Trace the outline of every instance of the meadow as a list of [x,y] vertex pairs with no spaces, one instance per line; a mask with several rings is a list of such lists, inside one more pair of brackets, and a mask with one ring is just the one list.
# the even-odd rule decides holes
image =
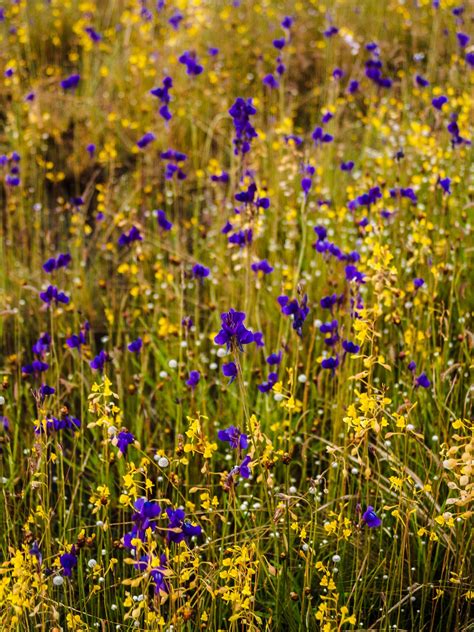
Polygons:
[[474,630],[473,583],[474,426],[472,420],[472,234],[474,175],[472,138],[474,69],[473,4],[453,0],[2,0],[0,10],[0,622],[1,631],[309,631],[338,632],[354,630],[434,632]]

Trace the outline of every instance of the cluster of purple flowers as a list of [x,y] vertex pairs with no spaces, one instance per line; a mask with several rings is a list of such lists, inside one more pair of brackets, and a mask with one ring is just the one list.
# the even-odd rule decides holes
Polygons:
[[122,233],[118,240],[118,245],[121,247],[127,246],[136,241],[142,241],[143,239],[138,228],[134,226],[132,226],[128,233]]
[[162,160],[166,161],[165,179],[172,180],[175,174],[178,180],[183,180],[187,178],[186,173],[182,169],[181,164],[187,160],[187,155],[181,152],[172,149],[168,149],[160,154]]
[[40,297],[43,302],[49,305],[54,302],[58,303],[67,304],[70,302],[70,298],[63,292],[59,290],[56,286],[49,285],[47,289],[40,293]]
[[[81,425],[81,421],[77,418],[67,414],[58,419],[53,416],[47,416],[44,424],[39,422],[34,428],[34,432],[38,435],[44,433],[49,434],[52,432],[56,432],[65,429],[76,431],[80,429]],[[52,387],[48,387],[49,390]]]
[[50,258],[44,263],[42,267],[45,272],[50,273],[58,269],[68,266],[72,259],[71,255],[68,252],[63,254],[59,254],[57,258]]
[[302,334],[302,327],[306,318],[309,313],[309,308],[307,304],[308,298],[306,293],[301,300],[295,299],[290,300],[288,296],[282,295],[278,297],[278,302],[281,308],[283,314],[292,317],[292,327],[301,338]]
[[171,120],[172,116],[168,106],[170,102],[170,96],[169,91],[173,85],[172,78],[168,76],[163,79],[162,83],[162,87],[158,87],[151,90],[150,93],[158,98],[162,104],[159,110],[159,113],[165,121]]
[[182,64],[186,66],[186,74],[194,76],[200,75],[203,71],[203,66],[198,63],[197,56],[194,51],[186,51],[180,56],[178,61]]
[[18,187],[21,181],[20,178],[20,170],[19,165],[21,158],[19,152],[13,151],[10,156],[4,155],[0,155],[0,167],[9,167],[10,169],[9,173],[6,174],[5,179],[5,185],[13,187]]
[[256,108],[253,106],[251,97],[245,101],[242,97],[238,97],[235,102],[229,110],[229,113],[233,120],[235,131],[235,136],[233,142],[235,155],[244,155],[250,151],[251,141],[258,136],[250,121],[250,117],[256,114]]

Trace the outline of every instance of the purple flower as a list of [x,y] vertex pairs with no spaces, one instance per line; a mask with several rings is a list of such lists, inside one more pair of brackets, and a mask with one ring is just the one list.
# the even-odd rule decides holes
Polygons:
[[418,289],[423,286],[425,282],[424,281],[422,278],[415,278],[413,281],[414,286],[417,290]]
[[210,272],[210,269],[200,264],[195,264],[192,269],[193,275],[196,278],[200,278],[202,279],[208,277]]
[[235,467],[231,470],[229,474],[229,478],[230,478],[237,474],[246,479],[250,478],[250,472],[249,465],[251,461],[251,457],[247,454],[240,465]]
[[338,67],[334,69],[332,75],[334,78],[335,79],[340,79],[344,76],[344,72],[340,67],[339,69]]
[[78,74],[73,74],[68,77],[60,82],[61,87],[65,90],[68,90],[76,88],[80,80],[80,75]]
[[156,528],[155,520],[161,513],[161,507],[157,502],[148,500],[144,497],[137,499],[134,503],[135,512],[132,516],[132,520],[134,524],[131,531],[124,536],[123,541],[125,547],[135,550],[135,546],[131,543],[135,539],[139,539],[144,542],[146,539],[146,532],[148,528],[153,532]]
[[251,268],[255,273],[259,273],[260,272],[265,275],[270,274],[274,269],[268,262],[266,259],[259,262],[251,264]]
[[143,238],[138,229],[133,225],[128,234],[124,233],[119,237],[118,241],[118,245],[121,247],[128,245],[135,241],[142,241]]
[[194,525],[185,519],[185,514],[184,510],[180,509],[173,510],[172,508],[167,508],[166,510],[169,520],[167,535],[167,541],[178,543],[184,540],[188,540],[192,537],[201,535],[202,531],[201,527],[198,525]]
[[289,30],[291,27],[293,23],[293,18],[289,16],[285,16],[282,22],[281,21],[281,25],[284,29]]
[[238,312],[231,308],[228,313],[221,313],[221,329],[214,339],[215,343],[221,345],[226,344],[228,350],[237,348],[241,351],[243,350],[242,346],[245,344],[251,344],[254,340],[254,334],[249,330],[247,330],[243,323],[246,317],[245,312]]
[[470,40],[470,37],[466,34],[461,32],[457,32],[456,35],[458,42],[458,43],[461,48],[465,48],[468,44]]
[[381,519],[377,516],[372,506],[368,506],[366,510],[362,516],[362,519],[369,528],[374,528],[379,527],[382,523]]
[[226,171],[222,171],[220,175],[213,174],[210,178],[212,182],[227,183],[230,181],[229,175]]
[[338,367],[339,363],[339,357],[337,356],[333,356],[335,357],[330,357],[322,360],[321,365],[323,369],[329,369],[333,371]]
[[282,313],[293,318],[292,326],[298,336],[302,337],[302,327],[306,318],[309,313],[309,309],[307,305],[307,295],[305,294],[300,304],[297,299],[290,300],[288,296],[283,295],[278,298],[278,303],[280,304]]
[[282,352],[281,350],[277,353],[273,353],[269,355],[266,359],[267,364],[271,366],[280,364],[282,357]]
[[144,149],[145,148],[156,139],[156,135],[151,132],[147,132],[138,140],[136,144],[140,149]]
[[191,389],[195,390],[194,389],[197,385],[199,383],[200,377],[200,372],[196,370],[191,370],[193,371],[190,371],[188,380],[186,381],[186,385],[188,385]]
[[429,81],[420,75],[416,75],[415,79],[418,86],[421,87],[425,87],[429,86]]
[[42,384],[39,389],[40,395],[42,400],[43,399],[47,396],[51,395],[55,393],[55,388],[51,387],[46,384]]
[[96,150],[96,145],[92,143],[91,143],[87,145],[86,149],[92,159]]
[[474,50],[473,52],[469,52],[466,54],[465,59],[466,63],[472,67],[474,67]]
[[268,374],[267,380],[257,386],[258,390],[263,393],[267,393],[271,391],[272,390],[275,383],[276,383],[278,379],[278,375],[276,372],[272,372]]
[[418,387],[422,387],[428,389],[431,385],[431,383],[427,376],[425,372],[422,372],[419,376],[415,378],[415,386]]
[[442,110],[443,105],[447,103],[448,102],[448,98],[446,96],[442,95],[441,96],[433,98],[432,100],[432,104],[434,108],[440,111]]
[[72,575],[72,569],[77,566],[77,557],[74,545],[73,545],[69,553],[66,553],[60,556],[60,563],[62,567],[64,576],[68,577]]
[[254,341],[257,347],[262,347],[264,346],[263,337],[263,333],[258,331],[259,332],[254,332]]
[[343,162],[340,164],[340,168],[342,171],[346,171],[348,172],[352,170],[354,166],[354,162],[352,161],[346,161],[348,162]]
[[48,259],[42,266],[45,272],[50,273],[55,270],[60,268],[65,267],[72,261],[72,257],[69,253],[65,253],[59,255],[56,259],[52,258]]
[[103,371],[105,363],[109,361],[110,361],[109,355],[103,350],[96,356],[95,356],[93,360],[89,362],[91,369],[96,370]]
[[359,88],[359,82],[355,80],[350,81],[347,92],[348,91],[349,94],[353,94],[357,92]]
[[247,245],[251,244],[253,239],[253,233],[252,229],[245,229],[237,232],[231,235],[230,235],[228,239],[229,243],[237,245],[241,248],[245,247]]
[[222,371],[224,376],[226,377],[230,377],[231,378],[229,382],[230,385],[233,382],[237,376],[237,367],[235,363],[234,362],[230,362],[222,365]]
[[94,43],[98,43],[102,38],[102,36],[96,31],[91,27],[87,27],[84,29]]
[[343,349],[348,353],[354,354],[359,352],[360,350],[360,346],[348,340],[343,340],[342,345]]
[[233,140],[235,155],[246,154],[250,149],[251,140],[259,136],[250,122],[250,117],[256,114],[256,110],[252,103],[251,97],[245,101],[242,97],[238,97],[235,102],[229,110],[229,113],[233,120],[235,131],[235,136]]
[[184,17],[182,13],[178,11],[176,11],[171,17],[168,21],[168,23],[172,26],[174,30],[178,30],[180,22],[182,21]]
[[158,224],[161,229],[165,231],[170,231],[173,225],[168,219],[167,220],[166,213],[162,209],[158,209],[155,213],[157,218]]
[[59,291],[57,287],[49,285],[46,291],[40,292],[40,296],[41,300],[47,304],[51,304],[54,300],[57,304],[58,303],[68,304],[70,302],[70,298],[63,292]]
[[271,89],[275,89],[279,87],[279,83],[277,79],[275,78],[273,74],[267,74],[263,79],[262,81],[264,85]]
[[203,71],[203,66],[198,63],[196,54],[193,50],[192,52],[186,51],[179,57],[178,61],[186,66],[186,70],[187,74],[195,76],[200,75]]
[[439,184],[442,188],[445,193],[449,195],[451,194],[451,188],[450,190],[451,183],[451,179],[448,177],[444,178],[440,178],[438,182]]
[[246,434],[241,433],[240,429],[232,425],[226,429],[218,431],[218,436],[219,440],[224,441],[229,443],[232,448],[236,449],[243,450],[247,449],[248,445],[248,438]]
[[127,347],[129,351],[137,354],[139,353],[142,347],[143,343],[141,338],[139,337],[130,343]]
[[416,363],[413,361],[411,361],[408,365],[408,369],[413,372],[414,371],[416,370]]
[[114,440],[119,450],[122,455],[126,455],[128,446],[134,443],[135,439],[134,435],[125,429],[119,432]]
[[339,29],[338,28],[334,26],[331,26],[323,32],[324,37],[329,38],[335,35],[339,32]]
[[40,373],[45,372],[49,367],[48,363],[39,360],[35,360],[30,364],[22,366],[22,373],[25,375],[36,375]]
[[333,141],[333,136],[327,133],[324,133],[323,128],[317,126],[314,130],[312,134],[312,138],[314,141],[316,146],[320,145],[321,144],[328,143]]
[[43,357],[45,353],[49,351],[50,346],[51,342],[51,336],[47,333],[45,333],[40,336],[36,342],[32,347],[33,353],[41,358]]
[[278,50],[282,50],[284,47],[286,43],[286,41],[284,37],[282,38],[280,38],[273,40],[273,46]]

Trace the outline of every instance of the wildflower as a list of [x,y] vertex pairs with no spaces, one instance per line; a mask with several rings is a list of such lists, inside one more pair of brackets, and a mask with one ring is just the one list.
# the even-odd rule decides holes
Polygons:
[[230,179],[229,175],[226,171],[222,171],[220,175],[215,175],[217,174],[211,175],[211,177],[210,178],[212,182],[227,183],[228,183]]
[[250,330],[247,330],[243,323],[245,319],[246,315],[244,312],[237,312],[231,308],[228,313],[221,313],[221,329],[214,339],[215,343],[221,345],[226,344],[228,350],[237,348],[241,351],[243,350],[242,345],[253,343],[254,335]]
[[359,82],[356,80],[351,80],[348,87],[348,92],[349,94],[353,94],[358,91],[359,87]]
[[90,38],[94,43],[98,43],[102,40],[102,36],[96,31],[91,27],[87,27],[83,30],[88,34]]
[[248,479],[250,476],[250,472],[249,465],[251,461],[251,457],[247,454],[240,465],[235,467],[229,472],[228,479],[231,479],[234,475],[239,475],[243,478]]
[[39,337],[37,341],[32,347],[33,353],[41,357],[49,350],[51,342],[51,338],[48,333],[44,333]]
[[279,83],[277,79],[275,78],[273,74],[267,74],[263,79],[262,81],[264,85],[271,89],[275,89],[279,87]]
[[65,553],[60,556],[60,563],[62,567],[64,576],[68,577],[72,575],[72,569],[77,566],[77,557],[74,544],[69,553]]
[[302,327],[306,318],[309,313],[309,309],[307,305],[307,295],[305,294],[300,304],[297,299],[290,300],[287,296],[283,295],[278,298],[278,303],[280,304],[282,313],[289,316],[291,315],[293,318],[292,328],[297,332],[298,336],[302,337]]
[[55,270],[65,267],[72,261],[72,257],[69,253],[60,254],[57,258],[50,258],[44,263],[42,267],[45,272],[50,273]]
[[51,304],[54,301],[58,303],[68,304],[70,302],[70,298],[63,292],[59,291],[57,287],[49,285],[46,291],[40,292],[40,296],[41,300],[47,304]]
[[312,138],[314,141],[316,146],[320,145],[321,144],[329,143],[333,141],[333,136],[327,133],[324,133],[323,128],[317,126],[314,130],[312,134]]
[[457,32],[456,35],[458,42],[458,43],[461,48],[465,48],[468,44],[470,40],[470,37],[466,34],[461,32]]
[[274,269],[268,262],[266,259],[259,262],[251,264],[251,268],[255,273],[259,273],[260,272],[265,275],[270,274]]
[[247,245],[251,244],[253,239],[253,233],[252,229],[245,229],[237,232],[231,235],[228,239],[229,243],[237,245],[241,248],[245,247]]
[[369,528],[374,528],[379,527],[382,523],[381,519],[377,516],[372,506],[367,506],[366,511],[362,514],[362,519]]
[[93,360],[89,362],[91,369],[96,370],[103,371],[105,363],[111,360],[108,354],[103,350],[101,350],[99,354],[93,358]]
[[352,170],[354,166],[354,162],[352,161],[346,161],[348,162],[343,162],[340,164],[340,168],[343,172],[344,171],[348,172]]
[[243,98],[238,97],[235,102],[229,110],[229,113],[233,120],[235,131],[235,136],[233,142],[235,155],[244,154],[250,150],[250,144],[252,140],[258,136],[254,128],[250,122],[250,117],[256,114],[256,110],[252,103],[251,97],[246,102]]
[[408,369],[413,372],[414,371],[416,370],[416,363],[413,361],[411,361],[408,365]]
[[262,347],[264,346],[263,337],[263,333],[261,332],[254,332],[254,341],[257,347]]
[[128,446],[134,443],[135,439],[134,435],[125,429],[122,429],[117,435],[114,439],[114,443],[118,448],[121,454],[125,456],[128,450]]
[[42,383],[39,390],[41,398],[43,399],[47,396],[51,395],[55,393],[55,388],[52,387]]
[[30,364],[22,366],[22,373],[26,375],[38,374],[46,371],[50,367],[47,363],[39,360],[35,360]]
[[332,75],[334,79],[340,79],[344,76],[344,72],[342,69],[337,67],[337,68],[334,69]]
[[173,224],[167,219],[165,211],[158,209],[155,213],[155,214],[157,218],[158,224],[162,230],[167,231],[171,230]]
[[80,75],[78,74],[73,74],[68,77],[60,82],[61,87],[65,90],[68,90],[76,88],[80,80]]
[[339,365],[339,358],[337,355],[334,357],[330,357],[322,360],[321,365],[323,369],[328,369],[332,370],[333,373],[335,370]]
[[415,278],[413,281],[413,282],[415,289],[418,289],[423,286],[425,282],[424,281],[422,278]]
[[445,178],[440,178],[438,182],[441,187],[446,194],[450,195],[451,193],[451,188],[450,190],[451,183],[451,179],[447,177]]
[[186,66],[186,71],[188,75],[192,75],[196,76],[201,74],[203,71],[203,66],[198,63],[196,53],[194,52],[185,51],[179,58],[178,61]]
[[323,32],[324,37],[329,38],[335,35],[339,32],[339,29],[338,28],[334,26],[331,26]]
[[200,526],[191,524],[189,521],[185,520],[185,514],[184,510],[180,509],[173,510],[172,508],[167,508],[166,510],[169,520],[167,536],[167,540],[170,542],[179,543],[184,540],[188,540],[193,536],[201,536],[202,530]]
[[293,18],[289,16],[285,16],[282,22],[281,21],[281,25],[284,29],[289,30],[291,27],[293,23]]
[[35,541],[29,551],[29,554],[35,556],[38,561],[38,562],[41,566],[42,562],[42,555],[37,541]]
[[415,385],[418,387],[428,388],[432,385],[430,381],[424,372],[422,372],[419,376],[415,378]]
[[354,354],[359,352],[360,350],[360,346],[348,340],[343,340],[342,345],[343,349],[348,353]]
[[194,390],[194,389],[197,385],[199,383],[200,377],[200,372],[196,370],[192,370],[191,372],[190,370],[188,381],[187,379],[186,384]]
[[436,97],[432,99],[432,104],[434,108],[440,111],[442,110],[443,105],[444,105],[448,102],[448,98],[444,95],[440,95],[439,97]]
[[277,352],[279,353],[273,353],[269,355],[266,359],[267,364],[271,366],[280,364],[282,357],[282,351]]
[[278,379],[278,374],[275,372],[270,372],[268,375],[267,380],[257,386],[258,390],[263,393],[267,393],[271,391],[272,391],[274,385],[277,383]]
[[140,149],[144,149],[145,148],[156,139],[156,135],[151,132],[147,132],[138,140],[136,144]]
[[418,86],[421,87],[425,87],[429,86],[429,81],[420,75],[416,75],[415,79]]
[[140,337],[129,343],[127,349],[131,352],[138,354],[140,351],[142,347],[143,343],[142,339]]
[[200,264],[195,264],[192,269],[193,275],[196,278],[200,278],[202,279],[208,277],[210,272],[210,269]]
[[94,155],[96,150],[96,145],[92,143],[91,143],[87,145],[86,149],[90,156],[91,159]]
[[230,377],[231,378],[229,382],[230,385],[233,382],[237,376],[237,367],[235,363],[234,362],[230,362],[222,365],[222,371],[224,376],[226,377]]
[[223,441],[228,442],[231,447],[235,449],[243,450],[247,449],[248,445],[248,438],[246,434],[241,433],[240,429],[232,425],[224,430],[218,430],[218,436],[219,440]]
[[159,110],[159,113],[162,118],[167,121],[171,120],[172,116],[171,112],[169,110],[168,106],[170,99],[169,91],[173,84],[171,77],[168,76],[163,79],[162,83],[162,87],[155,88],[150,91],[151,95],[158,97],[162,104]]
[[132,530],[123,537],[123,543],[126,548],[134,549],[133,540],[138,539],[142,541],[146,541],[146,532],[148,528],[153,532],[156,527],[155,519],[161,514],[161,507],[156,501],[149,501],[143,497],[137,499],[133,505],[135,512],[132,516],[133,525]]
[[171,17],[168,21],[168,23],[172,26],[174,30],[178,30],[180,22],[184,19],[183,15],[180,11],[176,11]]

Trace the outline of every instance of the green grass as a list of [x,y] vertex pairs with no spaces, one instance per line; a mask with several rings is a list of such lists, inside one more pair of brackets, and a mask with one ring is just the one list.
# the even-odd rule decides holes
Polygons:
[[[461,138],[471,139],[473,73],[464,56],[473,48],[459,48],[456,32],[470,33],[469,6],[456,22],[451,0],[440,4],[338,0],[324,3],[307,1],[171,2],[159,13],[149,1],[150,21],[135,2],[24,1],[5,4],[5,20],[0,23],[0,154],[7,155],[0,188],[0,416],[9,420],[0,425],[0,623],[3,630],[271,630],[292,631],[401,630],[427,632],[471,630],[472,574],[473,430],[469,387],[471,366],[473,145],[453,142],[447,127],[455,113]],[[215,341],[224,311],[244,311],[246,328],[263,333],[264,348],[252,343],[223,357]],[[150,562],[138,569],[123,539],[133,526],[133,503],[143,496],[163,509],[137,548]],[[245,157],[233,153],[233,121],[228,111],[237,97],[252,98],[257,112],[250,120],[258,134]],[[343,253],[359,252],[356,268],[366,276],[363,285],[346,279],[347,262],[313,248],[318,224]],[[286,69],[276,90],[266,88],[261,79],[274,70],[278,53],[271,41],[286,34],[279,24],[286,14],[294,17],[290,40],[281,53]],[[203,534],[177,543],[167,541],[181,530],[170,531],[165,509],[181,507]],[[390,89],[378,87],[364,75],[368,42],[377,41]],[[309,311],[299,337],[276,299],[283,294],[301,301],[307,294]],[[32,347],[43,332],[52,336],[42,377],[28,376],[21,369],[33,361]],[[186,153],[185,180],[167,179],[161,153],[171,148]],[[234,196],[253,182],[270,203],[269,209],[247,206],[237,215]],[[148,93],[168,75],[173,78],[168,125],[158,114],[159,100]],[[63,419],[68,412],[81,420],[80,429],[34,434],[49,415]],[[233,425],[249,436],[249,446],[239,455],[216,432]],[[221,230],[229,219],[236,229],[253,229],[253,242],[243,249],[231,244]],[[70,297],[70,304],[46,306],[38,296],[51,282]],[[177,58],[185,51],[195,50],[204,73],[191,78]],[[328,110],[334,117],[322,127],[334,141],[316,147],[310,136]],[[42,263],[66,251],[72,255],[68,267],[46,275]],[[319,325],[337,318],[340,339],[332,351]],[[65,341],[88,321],[87,345],[72,350]],[[377,186],[382,194],[369,208],[347,204]],[[78,560],[70,576],[65,575],[59,558],[74,545]],[[115,436],[124,427],[136,439],[122,457]],[[120,249],[116,241],[134,225],[144,238]],[[103,375],[88,364],[103,348],[110,356]],[[303,164],[316,168],[308,197],[302,193]],[[76,72],[82,76],[76,91],[62,91],[59,81]],[[159,230],[154,210],[162,208],[173,225],[171,232]],[[371,505],[383,524],[370,529],[361,516]],[[250,455],[250,479],[228,473]],[[270,275],[254,274],[250,264],[267,259],[274,269]],[[334,292],[344,298],[330,313],[319,301]],[[256,389],[276,369],[279,381],[268,394]],[[222,364],[235,361],[239,373],[232,384],[222,373]],[[199,282],[191,274],[194,263],[210,267],[210,276]],[[413,188],[418,201],[389,195],[398,188]],[[135,144],[149,130],[157,139],[142,151]],[[4,179],[17,163],[20,186],[9,186]],[[152,573],[166,554],[160,592]],[[41,401],[37,390],[44,381],[57,392]],[[336,371],[322,368],[321,360],[339,354]],[[282,350],[280,367],[269,367],[264,358]],[[360,352],[344,354],[342,339],[357,342]],[[128,352],[127,345],[140,336],[144,343],[139,354]],[[194,391],[185,384],[192,369],[201,372]],[[103,38],[95,45],[83,29],[91,25]],[[449,100],[439,112],[430,102],[443,93]],[[168,21],[179,9],[184,17],[176,31]],[[414,381],[423,371],[431,384],[425,389]],[[227,183],[210,182],[224,170],[230,175]],[[332,23],[340,29],[332,38],[322,34]],[[351,79],[361,82],[356,94],[346,91]],[[427,88],[416,86],[416,74],[430,80]],[[285,139],[292,133],[305,140],[300,146]],[[351,159],[356,166],[348,173],[338,166]],[[339,81],[331,75],[337,66],[345,72]],[[438,182],[450,177],[450,195]],[[42,561],[30,552],[36,542]],[[94,158],[85,148],[96,145]],[[414,278],[425,280],[417,291]]]

